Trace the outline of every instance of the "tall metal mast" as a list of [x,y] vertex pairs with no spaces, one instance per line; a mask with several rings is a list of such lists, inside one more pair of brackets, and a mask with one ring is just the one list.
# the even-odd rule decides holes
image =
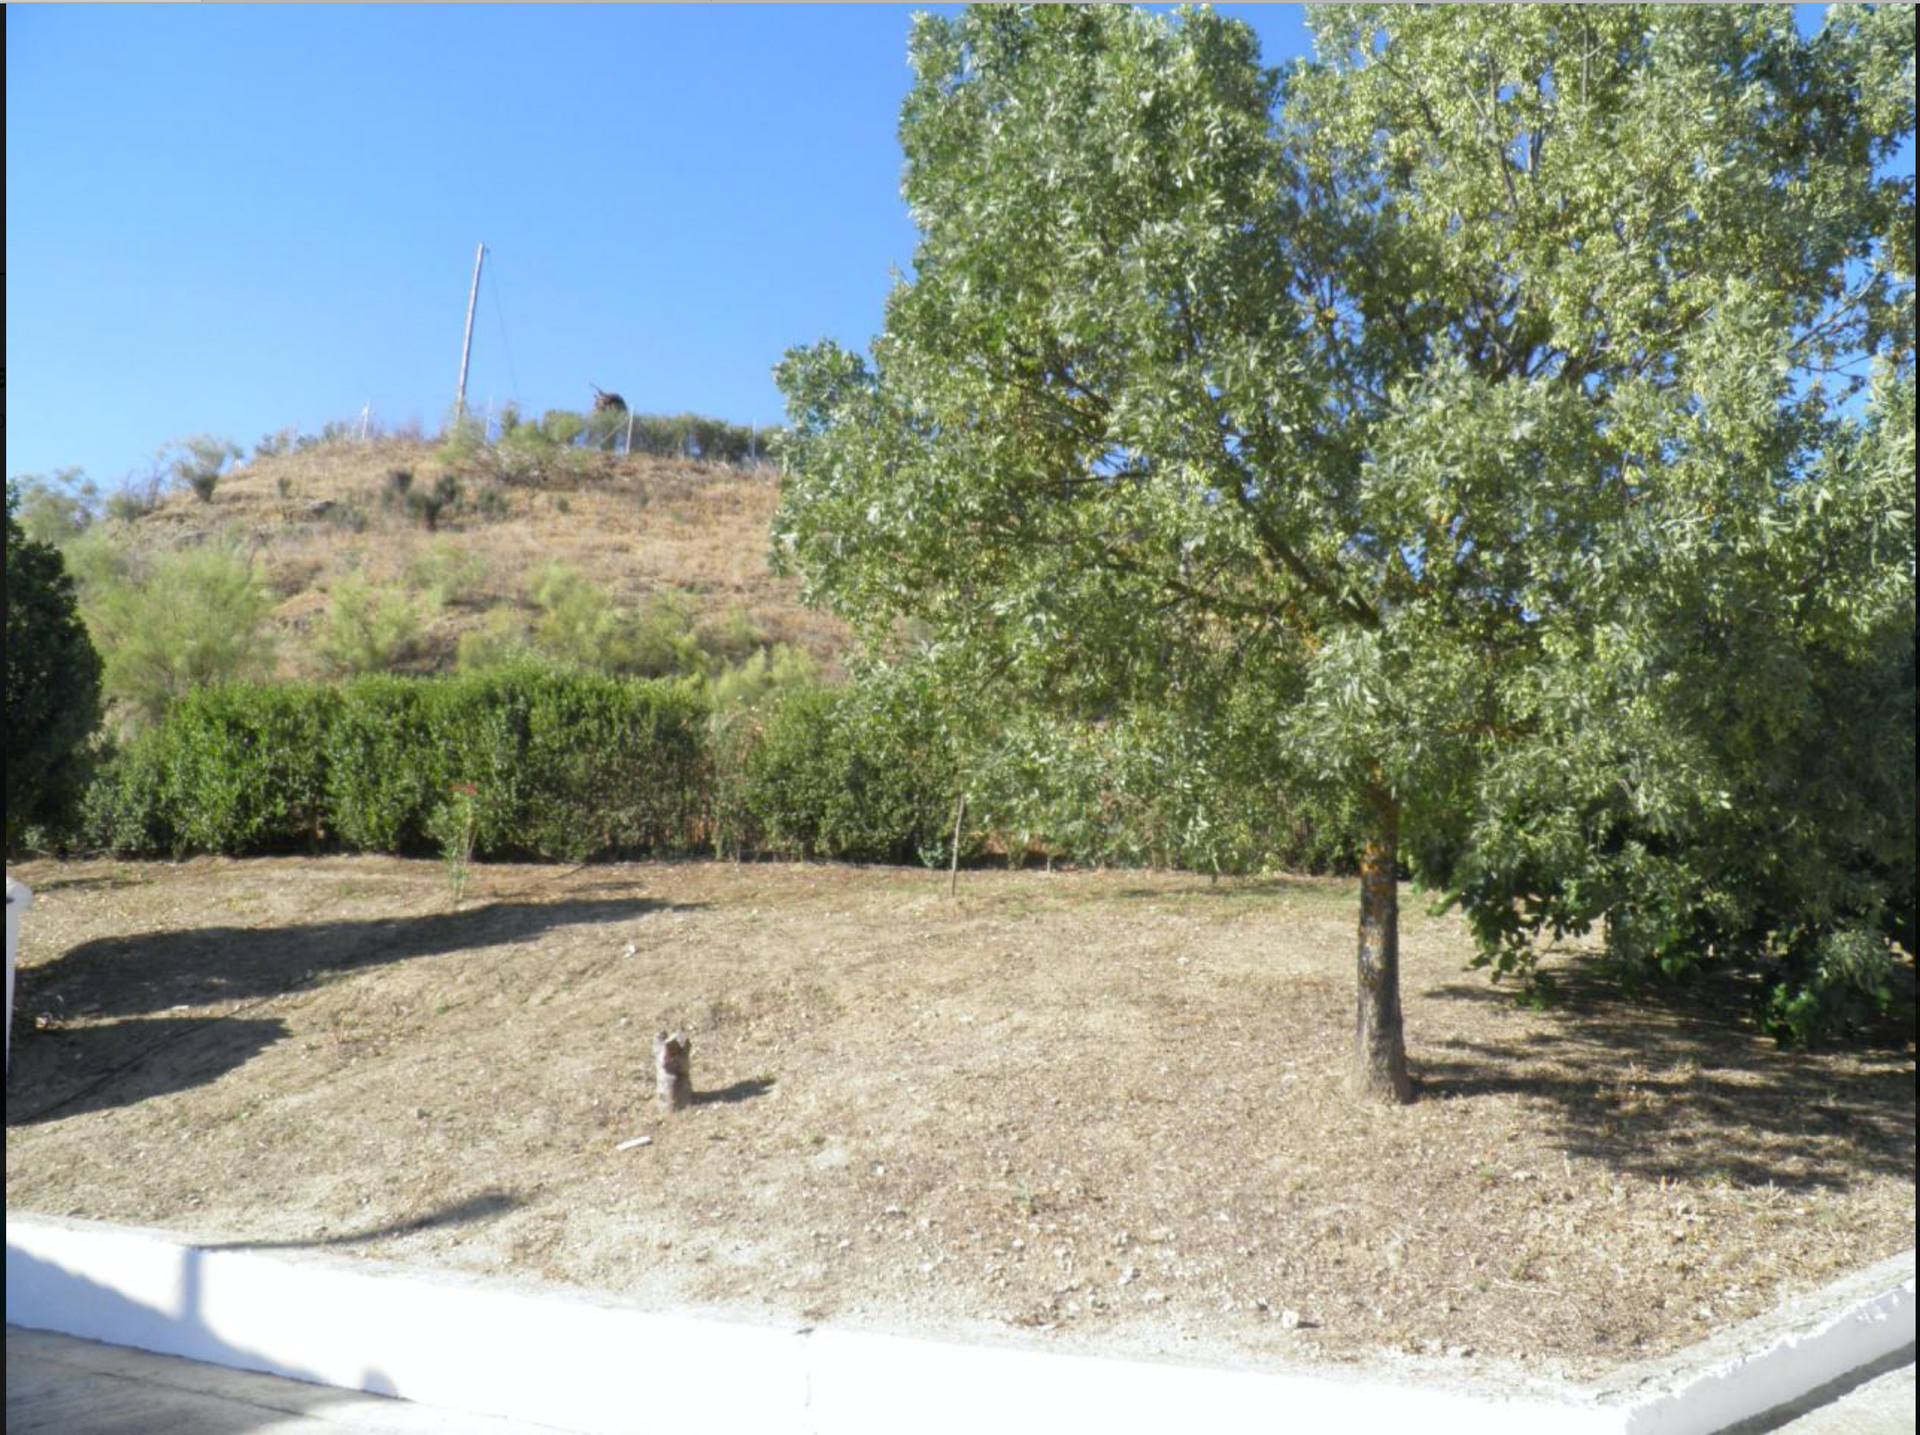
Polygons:
[[482,243],[477,245],[475,262],[466,314],[462,353],[455,405],[454,420],[457,425],[465,416],[465,398],[471,349],[472,329],[485,247]]

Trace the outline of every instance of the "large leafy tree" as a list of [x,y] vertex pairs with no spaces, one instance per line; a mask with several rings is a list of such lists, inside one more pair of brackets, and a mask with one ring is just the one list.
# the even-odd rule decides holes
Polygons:
[[[1912,184],[1881,173],[1913,119],[1913,38],[1903,12],[1841,9],[1809,40],[1785,7],[1440,7],[1316,8],[1317,60],[1284,75],[1262,68],[1248,30],[1206,12],[986,9],[916,22],[901,133],[919,248],[867,359],[827,343],[790,353],[777,372],[793,421],[777,538],[813,588],[879,636],[902,614],[926,623],[942,666],[1087,712],[1155,702],[1206,714],[1228,694],[1266,698],[1289,763],[1364,814],[1355,1085],[1389,1101],[1411,1097],[1398,1002],[1395,871],[1409,855],[1468,905],[1490,953],[1517,951],[1539,926],[1605,920],[1625,941],[1651,890],[1687,876],[1661,863],[1848,686],[1872,688],[1912,633]],[[1835,815],[1862,803],[1842,772],[1831,798]],[[1790,775],[1768,772],[1778,812],[1792,809]],[[1827,681],[1827,658],[1850,659],[1861,678]],[[1580,853],[1642,853],[1602,870]]]

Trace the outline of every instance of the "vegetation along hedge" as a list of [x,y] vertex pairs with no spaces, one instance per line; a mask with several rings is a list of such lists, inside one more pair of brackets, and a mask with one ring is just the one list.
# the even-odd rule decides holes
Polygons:
[[233,685],[196,690],[116,755],[88,795],[82,837],[92,845],[124,852],[214,852],[241,855],[327,846],[400,853],[432,851],[429,820],[457,785],[472,789],[478,816],[476,851],[484,855],[563,859],[685,850],[700,838],[707,785],[706,704],[684,684],[619,679],[528,665],[455,678],[366,677],[341,684]]
[[[80,843],[126,854],[249,854],[326,849],[431,853],[436,808],[470,788],[476,815],[476,856],[556,859],[689,853],[939,864],[950,860],[959,795],[967,793],[961,857],[1184,866],[1212,872],[1351,865],[1351,839],[1339,817],[1296,809],[1278,792],[1262,794],[1257,825],[1220,816],[1249,807],[1231,772],[1168,783],[1167,743],[1193,745],[1192,732],[1135,725],[959,725],[912,670],[877,670],[842,688],[801,681],[737,704],[694,680],[638,680],[530,662],[453,678],[364,677],[335,684],[236,684],[196,689],[103,764],[84,801]],[[1034,761],[1040,749],[1072,756],[1064,764]]]

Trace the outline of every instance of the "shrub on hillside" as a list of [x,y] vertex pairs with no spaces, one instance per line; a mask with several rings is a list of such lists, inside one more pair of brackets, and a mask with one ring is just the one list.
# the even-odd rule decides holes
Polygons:
[[527,622],[518,610],[510,606],[500,605],[488,610],[479,629],[463,633],[458,640],[456,659],[457,672],[467,674],[527,661],[532,655]]
[[515,422],[510,428],[503,423],[502,435],[492,449],[491,466],[494,474],[501,482],[526,484],[543,482],[553,470],[558,460],[558,447],[537,424],[518,422],[516,415]]
[[352,675],[389,671],[420,655],[423,626],[422,604],[406,593],[376,588],[356,574],[341,581],[335,588],[314,646],[319,656],[335,674]]
[[10,504],[17,504],[14,513],[27,539],[63,549],[88,529],[100,508],[99,488],[77,467],[62,468],[49,475],[26,475],[6,480]]
[[429,532],[437,531],[441,520],[455,508],[461,496],[461,487],[458,479],[451,472],[443,472],[436,475],[432,484],[426,488],[412,487],[405,492],[404,504],[407,511],[421,522]]
[[115,492],[109,495],[106,501],[106,511],[109,518],[124,523],[132,523],[157,509],[163,497],[164,475],[157,470],[143,476],[127,478]]
[[103,586],[88,596],[84,615],[105,659],[104,688],[139,723],[159,720],[173,703],[194,687],[263,674],[272,666],[272,642],[264,624],[272,601],[252,559],[220,546],[177,551],[158,558],[144,579],[129,578]]
[[177,483],[188,489],[202,502],[210,502],[227,463],[243,456],[240,447],[228,439],[202,434],[175,441],[162,451],[168,472]]
[[7,487],[6,594],[6,847],[12,853],[28,825],[62,822],[80,785],[82,747],[100,719],[101,662],[78,615],[74,587],[56,548],[28,537],[16,519],[17,490]]
[[674,594],[657,595],[637,612],[617,604],[604,589],[566,565],[554,564],[542,571],[533,583],[532,596],[539,613],[532,629],[535,645],[541,654],[556,663],[614,675],[664,677],[700,673],[704,665],[685,600]]
[[456,546],[453,540],[440,538],[411,558],[407,567],[407,582],[434,607],[467,603],[479,592],[486,573],[486,565],[479,557]]
[[657,456],[696,458],[714,462],[740,464],[766,457],[773,432],[700,415],[685,413],[676,415],[636,414],[631,419],[631,452]]
[[547,411],[540,421],[539,427],[541,432],[550,443],[563,447],[571,445],[587,431],[588,419],[578,412],[556,409]]
[[734,604],[718,617],[701,621],[694,630],[693,639],[713,671],[718,672],[745,661],[758,651],[764,651],[768,642],[767,634],[741,605]]

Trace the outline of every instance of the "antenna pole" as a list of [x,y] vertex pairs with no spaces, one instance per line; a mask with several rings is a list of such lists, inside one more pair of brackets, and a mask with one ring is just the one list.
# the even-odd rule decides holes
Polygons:
[[462,355],[455,404],[454,419],[456,426],[465,416],[465,398],[471,349],[472,329],[485,246],[482,242],[476,246],[476,256],[466,315]]

